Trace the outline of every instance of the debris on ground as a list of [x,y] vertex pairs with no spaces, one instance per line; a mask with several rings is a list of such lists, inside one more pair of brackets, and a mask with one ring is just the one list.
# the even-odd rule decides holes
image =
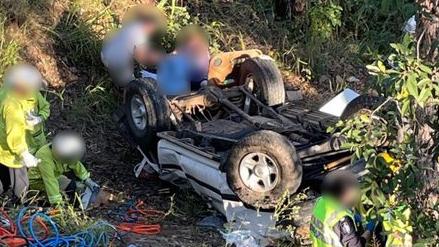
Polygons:
[[216,215],[212,215],[204,218],[197,223],[197,226],[204,228],[216,230],[221,230],[224,226],[225,222],[224,218]]
[[414,15],[409,19],[407,20],[404,26],[403,31],[406,33],[411,34],[415,34],[416,32],[416,25],[417,27],[416,16]]
[[222,234],[224,238],[226,241],[226,245],[240,247],[260,247],[256,240],[253,236],[251,231],[245,230],[238,230],[227,233]]

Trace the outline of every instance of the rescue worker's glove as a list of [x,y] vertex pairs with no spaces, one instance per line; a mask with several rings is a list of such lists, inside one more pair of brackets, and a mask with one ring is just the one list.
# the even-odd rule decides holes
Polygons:
[[26,122],[28,126],[33,127],[43,122],[43,118],[36,114],[32,112],[29,112],[26,117]]
[[88,179],[84,180],[84,184],[88,187],[93,191],[96,189],[98,189],[101,187],[98,184],[91,179],[90,178],[86,178]]
[[376,225],[377,225],[375,220],[371,219],[372,220],[369,220],[366,226],[366,230],[371,231],[369,232],[373,232],[375,229]]
[[28,151],[24,151],[21,155],[22,162],[24,166],[29,168],[34,167],[36,167],[40,161],[39,159],[38,159],[30,153]]

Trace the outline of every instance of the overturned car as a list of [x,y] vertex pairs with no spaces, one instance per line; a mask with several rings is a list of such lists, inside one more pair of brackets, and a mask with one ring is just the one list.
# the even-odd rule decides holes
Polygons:
[[[317,191],[324,176],[337,169],[353,169],[357,174],[363,170],[362,165],[351,165],[351,153],[341,147],[343,136],[327,134],[326,129],[340,119],[349,118],[362,108],[370,108],[378,104],[375,99],[359,95],[350,90],[343,91],[318,111],[311,111],[291,102],[286,102],[284,84],[279,70],[273,60],[263,55],[257,50],[234,53],[223,53],[212,58],[210,64],[209,79],[211,83],[197,91],[174,97],[162,95],[156,80],[151,78],[140,78],[130,83],[125,90],[125,102],[117,115],[117,119],[128,135],[142,151],[145,157],[139,169],[149,166],[164,179],[178,185],[187,182],[210,204],[225,215],[230,220],[243,212],[248,216],[258,212],[270,212],[286,191],[292,195],[307,186]],[[298,224],[307,220],[299,219]],[[253,217],[253,222],[258,220]]]

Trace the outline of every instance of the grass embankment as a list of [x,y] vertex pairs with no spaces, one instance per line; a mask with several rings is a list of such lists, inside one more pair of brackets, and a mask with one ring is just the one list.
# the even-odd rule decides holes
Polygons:
[[[169,21],[169,31],[164,40],[164,47],[171,51],[176,32],[187,23],[200,22],[212,35],[212,52],[258,48],[276,59],[282,69],[287,85],[301,89],[307,99],[315,104],[346,86],[361,88],[368,78],[364,66],[380,54],[387,54],[391,42],[397,41],[402,34],[401,29],[404,23],[415,11],[414,3],[407,0],[381,0],[359,1],[350,0],[318,1],[295,1],[305,3],[302,9],[293,13],[291,19],[276,21],[271,1],[259,0],[212,1],[191,0],[187,1],[163,0],[157,4],[166,11]],[[117,105],[117,99],[111,91],[111,84],[100,62],[100,49],[105,35],[120,26],[124,12],[139,1],[133,0],[5,0],[0,2],[0,77],[8,66],[19,61],[26,61],[36,65],[50,84],[49,97],[52,104],[53,114],[48,126],[49,130],[74,129],[81,132],[88,142],[89,150],[86,159],[91,165],[92,171],[101,171],[113,184],[118,184],[123,188],[124,178],[130,172],[127,168],[124,174],[108,171],[132,159],[132,150],[123,142],[110,118],[111,113]],[[360,80],[348,80],[354,76]]]

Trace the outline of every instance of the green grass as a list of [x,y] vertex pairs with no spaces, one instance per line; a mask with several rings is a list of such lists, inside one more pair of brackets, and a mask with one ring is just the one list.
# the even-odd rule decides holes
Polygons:
[[172,197],[171,205],[170,209],[168,213],[171,217],[175,217],[180,219],[183,218],[189,221],[198,220],[201,216],[205,215],[209,215],[211,212],[201,198],[191,190],[185,189],[179,189],[177,193]]
[[81,123],[85,127],[95,127],[101,129],[107,126],[114,126],[111,119],[111,115],[117,106],[117,100],[112,91],[108,80],[94,82],[94,83],[80,90],[84,92],[75,100],[67,113],[67,120]]
[[101,9],[96,9],[93,15],[84,11],[83,7],[73,3],[63,15],[58,23],[53,30],[48,30],[56,37],[56,46],[63,51],[70,62],[79,68],[84,69],[88,75],[100,75],[105,74],[100,59],[100,53],[104,37],[115,25],[115,23],[106,20],[111,17],[111,13],[109,9],[105,7]]
[[10,66],[18,62],[20,58],[19,53],[21,47],[20,46],[17,42],[7,37],[6,26],[5,27],[6,22],[6,18],[0,11],[0,81],[3,77],[4,73],[7,69]]

